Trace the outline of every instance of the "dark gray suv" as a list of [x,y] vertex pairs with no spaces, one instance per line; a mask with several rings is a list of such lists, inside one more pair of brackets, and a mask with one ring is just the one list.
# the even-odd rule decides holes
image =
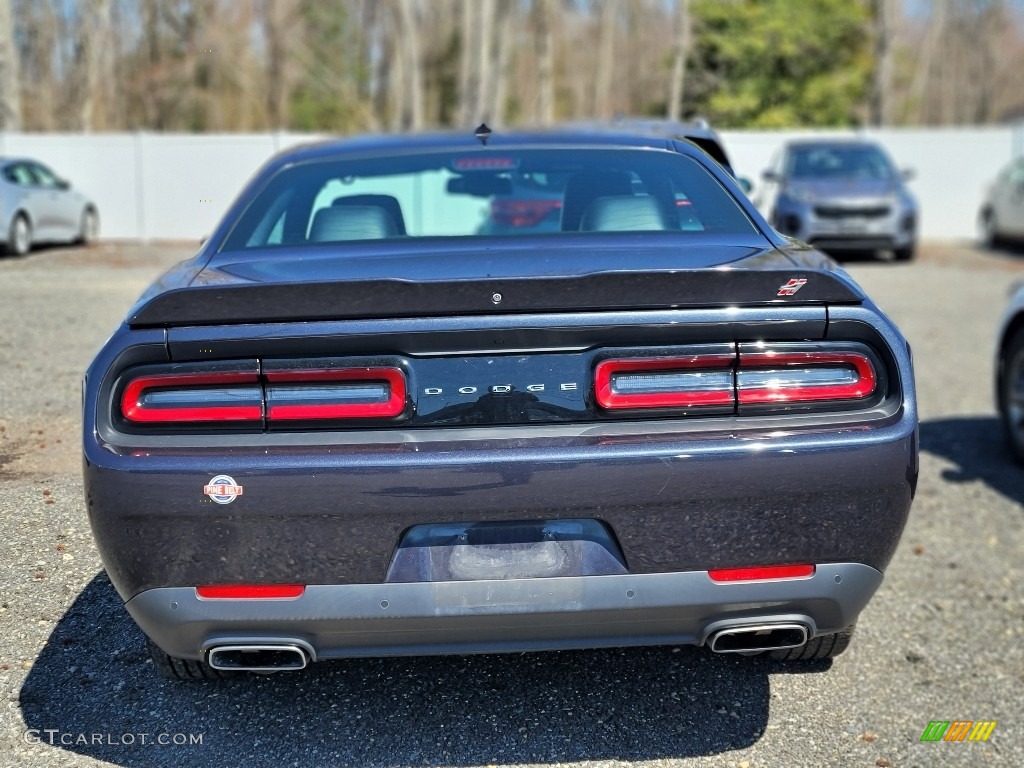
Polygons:
[[898,170],[881,147],[871,141],[814,139],[789,142],[780,149],[763,175],[764,183],[755,202],[778,231],[831,253],[846,251],[891,251],[899,262],[912,260],[915,248],[918,214],[917,203],[905,185],[912,172]]

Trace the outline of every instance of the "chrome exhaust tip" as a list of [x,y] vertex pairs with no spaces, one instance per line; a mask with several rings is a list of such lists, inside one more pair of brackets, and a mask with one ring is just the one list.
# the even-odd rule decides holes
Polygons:
[[306,651],[298,645],[278,644],[240,644],[218,646],[209,650],[208,663],[214,669],[222,671],[243,671],[263,673],[301,670],[307,666],[309,659]]
[[717,653],[745,653],[796,648],[805,644],[808,639],[808,631],[806,625],[794,623],[770,623],[754,625],[739,625],[714,632],[709,642],[710,649]]

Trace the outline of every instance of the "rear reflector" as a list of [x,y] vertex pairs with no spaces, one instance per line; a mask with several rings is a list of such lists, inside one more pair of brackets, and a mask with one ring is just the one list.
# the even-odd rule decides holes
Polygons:
[[799,403],[863,399],[874,393],[877,379],[873,364],[866,354],[849,351],[815,351],[806,352],[788,351],[741,351],[737,376],[738,403],[742,405],[773,403]]
[[631,358],[604,360],[597,365],[595,371],[595,396],[599,405],[606,409],[651,408],[683,408],[734,405],[734,383],[732,367],[736,356],[731,353],[699,354],[683,357]]
[[253,372],[229,371],[222,372],[185,373],[143,376],[131,380],[125,388],[121,398],[121,413],[129,421],[139,423],[164,423],[261,421],[263,417],[263,397],[257,374]]
[[405,376],[400,369],[387,367],[371,368],[360,368],[294,371],[290,370],[269,371],[264,374],[268,382],[266,392],[269,421],[363,418],[388,418],[400,415],[406,408],[406,391]]
[[796,564],[790,565],[755,567],[727,569],[716,569],[708,571],[709,577],[716,582],[728,582],[807,578],[814,575],[815,569],[814,564]]
[[305,585],[210,585],[196,587],[197,596],[204,599],[289,599],[301,597],[305,590]]

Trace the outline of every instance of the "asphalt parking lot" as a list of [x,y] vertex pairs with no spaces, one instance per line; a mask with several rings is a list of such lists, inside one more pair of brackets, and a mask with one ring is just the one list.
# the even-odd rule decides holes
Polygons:
[[[631,764],[751,768],[1022,765],[1024,755],[1024,473],[1006,457],[992,403],[991,373],[995,331],[1011,285],[1024,276],[1024,255],[982,252],[967,244],[929,244],[912,265],[853,261],[846,266],[902,328],[914,348],[921,408],[922,475],[910,522],[882,588],[863,615],[850,650],[836,661],[795,674],[759,659],[723,657],[683,647],[496,656],[361,660],[319,665],[300,674],[238,679],[216,684],[174,684],[156,677],[139,634],[103,574],[89,530],[82,494],[79,443],[80,374],[142,288],[163,268],[190,254],[189,247],[103,245],[84,250],[51,249],[0,261],[0,686],[0,766],[328,766]],[[997,720],[988,743],[920,743],[929,720]]]

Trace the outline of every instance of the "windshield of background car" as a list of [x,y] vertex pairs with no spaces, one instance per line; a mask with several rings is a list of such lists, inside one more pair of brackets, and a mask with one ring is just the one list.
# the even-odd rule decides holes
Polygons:
[[282,169],[269,179],[229,234],[221,250],[243,250],[397,238],[508,236],[589,232],[647,232],[749,235],[759,232],[738,203],[707,168],[688,156],[658,150],[584,149],[491,149],[463,152],[435,152],[303,163]]
[[796,147],[791,149],[788,173],[790,178],[803,180],[822,179],[855,179],[885,181],[891,180],[896,176],[888,159],[879,149],[869,146],[836,146],[822,145],[818,146]]

